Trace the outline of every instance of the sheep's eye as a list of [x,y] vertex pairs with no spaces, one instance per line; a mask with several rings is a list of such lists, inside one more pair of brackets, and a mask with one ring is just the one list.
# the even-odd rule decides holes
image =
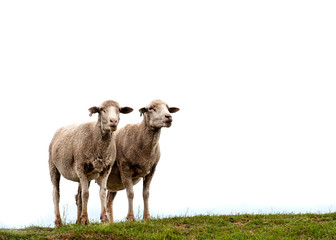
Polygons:
[[149,108],[150,111],[154,110],[154,108],[150,107]]
[[106,113],[106,110],[104,109],[100,110],[105,113]]

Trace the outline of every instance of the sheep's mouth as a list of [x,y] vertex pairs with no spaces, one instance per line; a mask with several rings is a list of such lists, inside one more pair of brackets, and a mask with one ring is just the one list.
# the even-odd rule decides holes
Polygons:
[[117,129],[117,125],[110,125],[110,129],[113,131],[116,131]]
[[172,120],[167,120],[162,122],[167,126],[171,126],[172,124]]

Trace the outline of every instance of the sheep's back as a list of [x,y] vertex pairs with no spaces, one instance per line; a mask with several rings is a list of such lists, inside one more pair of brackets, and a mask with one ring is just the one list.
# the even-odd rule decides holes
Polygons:
[[116,133],[115,139],[116,143],[117,151],[124,151],[128,149],[129,149],[129,147],[133,146],[139,133],[139,123],[137,124],[129,124],[118,130]]

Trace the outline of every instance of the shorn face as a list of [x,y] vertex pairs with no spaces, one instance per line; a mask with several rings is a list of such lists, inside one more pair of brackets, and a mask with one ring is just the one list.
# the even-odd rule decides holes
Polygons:
[[106,132],[111,131],[116,131],[117,129],[118,124],[120,120],[119,108],[115,106],[109,106],[111,107],[101,108],[100,112],[101,124],[102,129]]
[[179,108],[173,107],[168,107],[168,105],[162,101],[157,101],[157,100],[152,102],[149,106],[139,109],[140,113],[146,114],[147,120],[148,123],[150,127],[157,129],[164,127],[169,127],[172,125],[172,121],[173,121],[171,113],[175,113],[175,112],[179,111]]
[[125,114],[129,113],[133,111],[133,109],[128,107],[123,107],[121,108],[117,105],[107,105],[107,106],[103,104],[101,107],[92,107],[88,110],[90,111],[90,116],[94,113],[99,113],[99,117],[100,125],[102,132],[105,133],[112,131],[116,131],[120,118],[120,113],[125,113]]

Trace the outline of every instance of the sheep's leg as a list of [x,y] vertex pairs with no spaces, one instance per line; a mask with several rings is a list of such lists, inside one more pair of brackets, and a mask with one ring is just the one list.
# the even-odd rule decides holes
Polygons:
[[58,226],[62,226],[62,222],[60,214],[59,206],[60,196],[59,186],[60,180],[60,174],[56,167],[51,163],[49,161],[49,167],[51,179],[53,186],[53,201],[54,205],[55,221],[55,225]]
[[87,178],[85,177],[80,177],[80,183],[82,195],[82,209],[80,219],[80,223],[83,225],[88,224],[89,222],[87,210],[87,206],[89,197],[89,182]]
[[123,181],[123,183],[126,189],[128,200],[128,212],[127,219],[130,221],[136,221],[135,216],[134,218],[133,206],[133,202],[134,194],[132,178],[124,178]]
[[81,186],[79,182],[78,187],[78,191],[76,195],[75,196],[76,203],[77,207],[77,218],[76,223],[78,224],[80,223],[80,219],[82,211],[82,201]]
[[[82,191],[80,183],[78,185],[78,191],[76,195],[75,194],[75,199],[77,207],[77,217],[76,224],[80,224],[81,222],[82,206]],[[88,184],[90,186],[91,181],[89,181]]]
[[149,200],[149,193],[151,178],[149,179],[146,177],[145,176],[143,183],[143,192],[144,208],[143,219],[146,220],[151,220],[150,214],[149,211],[148,198]]
[[134,194],[132,176],[132,171],[127,164],[128,163],[125,163],[120,166],[120,174],[121,180],[123,184],[126,189],[127,196],[128,200],[128,210],[127,219],[130,221],[136,221],[133,210],[133,202]]
[[117,193],[118,192],[114,192],[108,191],[107,196],[107,213],[109,221],[110,222],[112,223],[113,221],[113,201]]
[[103,176],[99,177],[96,181],[97,183],[100,187],[99,193],[101,204],[101,212],[100,216],[101,222],[108,222],[108,218],[106,212],[106,187],[108,175],[110,172],[111,171],[107,171]]
[[146,220],[151,220],[150,214],[149,211],[149,203],[148,205],[149,195],[150,185],[152,178],[154,174],[156,165],[152,168],[152,170],[148,175],[144,177],[143,182],[143,192],[144,208],[143,219]]
[[136,221],[135,217],[134,216],[133,207],[133,203],[134,193],[132,180],[130,180],[131,184],[127,187],[126,192],[127,190],[128,204],[128,212],[127,219],[130,221]]

